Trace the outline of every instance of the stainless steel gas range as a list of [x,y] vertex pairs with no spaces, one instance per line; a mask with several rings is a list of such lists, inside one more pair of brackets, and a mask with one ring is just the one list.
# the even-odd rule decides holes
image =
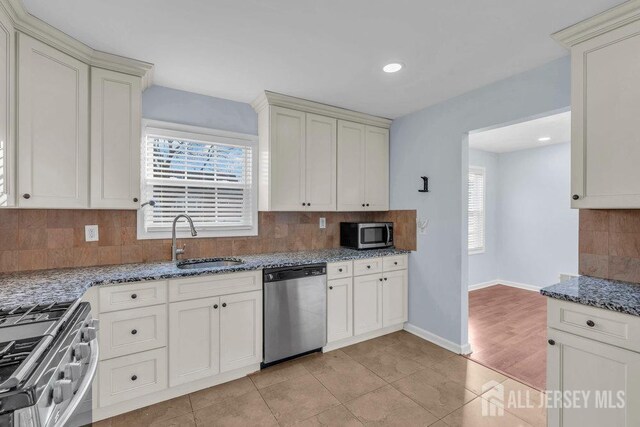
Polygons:
[[24,307],[9,311],[0,311],[0,427],[11,426],[67,426],[74,427],[91,423],[91,386],[98,362],[97,327],[96,321],[92,320],[89,303],[79,301]]

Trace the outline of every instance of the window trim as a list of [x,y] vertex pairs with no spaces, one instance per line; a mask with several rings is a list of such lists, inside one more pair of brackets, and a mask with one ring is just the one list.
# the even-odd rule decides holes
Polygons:
[[[470,165],[468,170],[467,177],[467,201],[469,197],[468,193],[469,191],[469,176],[472,171],[479,172],[483,177],[483,183],[482,208],[483,206],[482,215],[482,240],[483,244],[481,248],[473,249],[469,249],[469,240],[467,237],[467,245],[468,255],[474,255],[486,253],[486,204],[487,182],[486,168],[481,166],[472,166]],[[469,221],[469,207],[467,203],[467,228]]]
[[[145,172],[144,168],[145,158],[145,141],[148,133],[158,134],[179,139],[190,139],[198,141],[227,143],[250,146],[252,147],[252,192],[251,196],[253,223],[251,227],[224,227],[224,229],[215,230],[207,229],[198,231],[198,236],[192,238],[186,220],[180,220],[177,225],[176,234],[178,238],[183,239],[221,237],[242,237],[258,235],[258,172],[259,168],[258,143],[258,137],[254,135],[162,121],[143,118],[140,148],[141,152],[140,161],[140,182],[141,194],[145,194]],[[157,239],[171,239],[171,230],[147,231],[144,226],[144,210],[153,208],[148,205],[137,211],[137,236],[138,240]],[[148,200],[141,200],[142,204]]]

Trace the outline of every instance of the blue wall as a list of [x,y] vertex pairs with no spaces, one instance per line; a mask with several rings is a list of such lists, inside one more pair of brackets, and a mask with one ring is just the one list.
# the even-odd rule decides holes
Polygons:
[[[390,191],[392,209],[417,209],[419,218],[428,218],[430,221],[426,235],[418,235],[418,250],[411,255],[409,278],[409,323],[459,345],[467,344],[468,285],[467,226],[465,219],[466,213],[466,184],[468,169],[468,132],[510,122],[570,106],[570,62],[568,56],[545,65],[394,120],[391,130],[391,168]],[[430,176],[431,193],[418,193],[421,175]]]
[[578,274],[578,211],[570,208],[570,170],[571,148],[569,142],[498,154],[479,150],[469,150],[469,165],[485,166],[487,175],[486,200],[486,253],[468,255],[469,286],[498,280],[523,284],[541,288],[558,282],[560,273]]
[[499,156],[498,199],[498,209],[499,227],[497,231],[499,242],[499,279],[541,287],[547,286],[558,282],[560,273],[577,274],[578,268],[578,210],[570,209],[571,148],[569,143],[562,143],[533,149],[504,153]]
[[469,165],[485,167],[485,252],[471,255],[470,254],[468,259],[469,285],[492,281],[499,278],[499,266],[498,234],[499,226],[497,217],[498,189],[498,154],[479,150],[469,149]]
[[257,115],[249,104],[158,86],[152,86],[144,91],[142,99],[142,114],[144,118],[222,130],[240,133],[258,135]]

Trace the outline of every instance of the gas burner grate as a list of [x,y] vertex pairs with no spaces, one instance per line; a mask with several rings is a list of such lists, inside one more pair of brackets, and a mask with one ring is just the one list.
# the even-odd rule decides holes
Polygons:
[[0,310],[0,328],[3,327],[12,326],[20,324],[26,324],[57,319],[61,317],[73,303],[73,301],[71,302],[55,303],[15,308],[11,310]]

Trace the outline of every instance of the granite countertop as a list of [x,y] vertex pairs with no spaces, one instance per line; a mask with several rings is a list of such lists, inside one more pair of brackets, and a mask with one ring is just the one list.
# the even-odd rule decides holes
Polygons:
[[360,251],[351,249],[342,248],[321,250],[239,256],[229,257],[244,260],[242,265],[185,270],[177,268],[174,262],[128,264],[95,267],[59,269],[16,273],[0,274],[0,309],[8,310],[21,306],[67,301],[79,298],[92,286],[173,278],[257,270],[265,268],[283,267],[379,257],[409,253],[409,251],[392,248]]
[[563,282],[544,288],[540,291],[542,295],[553,298],[605,309],[636,316],[640,316],[640,284],[598,278],[587,276],[579,276]]

